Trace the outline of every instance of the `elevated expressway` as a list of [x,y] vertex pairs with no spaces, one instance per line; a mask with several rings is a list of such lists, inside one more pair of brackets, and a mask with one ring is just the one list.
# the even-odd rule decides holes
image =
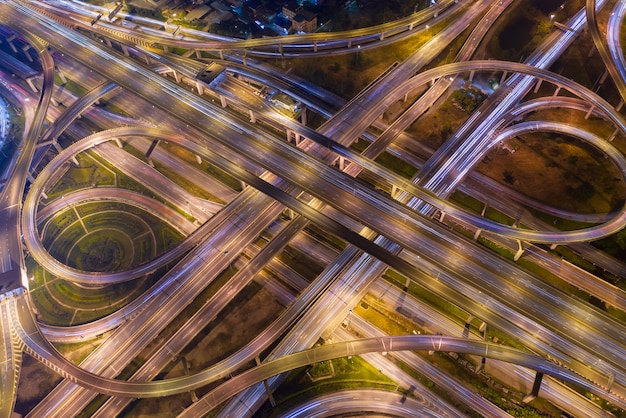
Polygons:
[[[435,4],[409,16],[380,25],[342,32],[324,32],[267,38],[256,38],[244,40],[220,36],[135,16],[130,17],[122,11],[118,12],[116,19],[122,26],[99,20],[96,25],[91,26],[91,21],[99,14],[109,12],[101,7],[79,2],[68,2],[62,5],[40,2],[31,2],[32,6],[57,19],[69,10],[74,14],[86,16],[82,19],[63,19],[62,22],[90,31],[106,31],[110,36],[121,37],[137,45],[188,48],[199,51],[204,50],[223,54],[223,51],[243,51],[244,55],[291,57],[352,53],[360,49],[374,48],[412,36],[418,30],[426,29],[425,25],[439,23],[453,13],[473,3],[466,0],[442,0]],[[133,22],[143,23],[141,33],[135,32]],[[128,28],[124,23],[127,18],[131,21]]]

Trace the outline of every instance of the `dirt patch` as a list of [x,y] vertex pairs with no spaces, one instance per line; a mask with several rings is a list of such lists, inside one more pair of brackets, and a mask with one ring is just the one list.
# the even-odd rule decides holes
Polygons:
[[509,140],[506,145],[490,152],[488,156],[478,165],[477,170],[499,182],[505,184],[526,195],[540,201],[562,209],[586,213],[602,213],[610,211],[615,203],[623,199],[626,194],[624,182],[620,180],[620,175],[615,166],[606,159],[578,141],[570,138],[552,137],[546,134],[539,135],[527,135]]
[[[284,308],[265,289],[261,289],[243,303],[241,303],[227,315],[223,317],[191,351],[185,353],[184,356],[191,374],[196,373],[233,353],[251,341],[263,329],[276,319]],[[125,416],[132,417],[153,417],[164,418],[177,415],[179,411],[191,403],[191,393],[185,393],[180,395],[159,399],[148,399],[137,401],[133,409]],[[166,379],[185,375],[183,361],[179,360],[175,366],[162,378]],[[202,396],[199,391],[198,396]]]
[[50,369],[45,366],[25,353],[22,358],[20,377],[17,392],[15,411],[21,414],[25,414],[29,411],[40,401],[59,383],[61,377]]

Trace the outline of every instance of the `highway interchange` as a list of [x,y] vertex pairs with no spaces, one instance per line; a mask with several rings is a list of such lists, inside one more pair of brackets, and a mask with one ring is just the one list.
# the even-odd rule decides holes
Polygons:
[[[471,214],[446,200],[487,151],[502,141],[528,131],[563,132],[594,145],[608,155],[626,178],[626,162],[620,152],[604,139],[565,124],[547,121],[510,124],[518,115],[516,105],[539,81],[573,93],[579,100],[573,104],[563,99],[563,106],[579,106],[612,123],[617,132],[626,133],[626,124],[613,106],[589,90],[545,69],[573,42],[595,2],[566,22],[571,31],[555,31],[525,64],[491,61],[470,61],[461,53],[458,62],[422,72],[418,71],[482,13],[500,14],[510,2],[441,2],[451,9],[431,10],[395,24],[358,33],[334,34],[326,45],[323,36],[283,38],[278,55],[294,57],[299,47],[303,56],[331,47],[341,52],[358,45],[389,42],[392,33],[404,33],[424,26],[427,18],[454,12],[459,16],[424,48],[431,54],[416,53],[371,84],[365,91],[336,111],[317,132],[262,106],[249,108],[250,116],[310,139],[296,147],[177,85],[148,67],[42,15],[27,3],[7,2],[1,5],[0,22],[16,31],[38,51],[44,70],[43,92],[13,173],[27,173],[37,144],[52,141],[97,100],[118,86],[168,113],[177,129],[136,126],[84,133],[40,171],[22,201],[26,175],[16,175],[3,187],[3,236],[11,239],[3,250],[13,261],[4,273],[14,288],[2,297],[3,360],[2,387],[2,413],[11,415],[22,349],[67,378],[30,412],[30,416],[61,416],[79,413],[98,392],[114,395],[102,416],[118,414],[130,398],[183,393],[219,380],[237,371],[284,334],[261,365],[226,381],[183,412],[180,416],[200,416],[235,395],[238,399],[225,404],[220,416],[243,416],[252,413],[265,398],[264,380],[272,388],[280,382],[276,374],[323,359],[370,352],[432,348],[495,358],[524,366],[576,385],[624,409],[626,388],[624,325],[595,308],[542,284],[538,279],[454,233],[428,216],[434,208],[447,216],[509,240],[553,244],[589,241],[617,232],[626,224],[626,209],[622,207],[597,226],[574,231],[530,230],[502,225]],[[139,136],[177,143],[249,186],[220,208],[197,201],[195,213],[202,226],[195,228],[179,216],[174,223],[189,235],[177,248],[133,269],[110,273],[83,272],[65,265],[46,253],[37,231],[39,203],[59,169],[79,153],[103,143]],[[243,349],[210,368],[188,377],[149,382],[219,311],[311,221],[351,244],[333,259],[316,280],[299,294],[271,327]],[[441,337],[422,336],[374,338],[327,345],[307,353],[320,336],[330,336],[375,283],[388,266],[496,328],[506,330],[536,354],[530,355],[472,339]],[[419,178],[409,181],[372,162],[404,130],[401,121],[385,130],[362,155],[348,148],[391,105],[410,91],[438,78],[439,83],[400,120],[409,123],[422,113],[451,85],[452,78],[477,71],[503,71],[512,75],[429,160],[423,162]],[[97,321],[77,327],[46,327],[34,321],[25,282],[21,239],[33,258],[54,275],[79,282],[114,283],[144,275],[182,256],[181,260],[150,290],[123,309]],[[204,320],[189,321],[129,382],[112,380],[165,326],[161,318],[174,318],[207,284],[238,259],[240,252],[275,222],[286,206],[296,215],[197,314]],[[50,49],[97,72],[106,64],[108,83],[102,83],[70,106],[42,136],[43,122],[50,101],[53,65]],[[180,41],[157,32],[142,39],[144,46],[164,45],[212,51],[245,50],[244,55],[265,54],[272,41],[192,40],[192,33]],[[64,359],[48,342],[90,337],[112,329],[116,331],[78,367]],[[354,177],[364,169],[400,190],[394,200]],[[135,56],[149,60],[134,44],[141,33],[124,30],[110,36]],[[165,192],[168,201],[191,212],[190,196],[172,187]],[[619,294],[614,300],[601,299],[622,308],[622,293],[598,281],[593,295]],[[190,69],[166,54],[158,63],[184,75]],[[150,211],[160,211],[155,202],[125,194],[118,199],[132,201]],[[154,175],[139,173],[130,157],[127,171],[149,183]],[[72,197],[76,202],[97,199],[97,188]],[[486,32],[486,25],[464,45],[470,52]],[[353,162],[341,172],[331,165],[342,159]],[[98,151],[109,158],[121,155],[112,147]],[[440,414],[455,416],[454,409],[442,404]],[[230,99],[237,109],[246,105],[234,95]],[[487,404],[482,414],[500,414]],[[103,25],[105,35],[121,27]],[[471,394],[465,393],[466,404],[476,403]],[[573,396],[557,389],[555,398]],[[585,415],[605,414],[592,408]],[[610,262],[610,270],[624,267]],[[479,18],[494,21],[488,14]]]

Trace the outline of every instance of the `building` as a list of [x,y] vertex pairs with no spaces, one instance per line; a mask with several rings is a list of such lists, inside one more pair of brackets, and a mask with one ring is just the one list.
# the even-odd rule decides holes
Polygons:
[[292,22],[292,30],[295,32],[299,32],[310,33],[315,31],[317,27],[317,18],[316,14],[310,11],[303,9],[293,17]]

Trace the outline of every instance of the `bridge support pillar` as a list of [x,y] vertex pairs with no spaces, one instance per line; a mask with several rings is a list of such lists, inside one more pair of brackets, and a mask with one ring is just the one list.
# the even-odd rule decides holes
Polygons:
[[470,72],[469,79],[470,83],[472,82],[475,74],[475,70],[471,70]]
[[172,73],[177,83],[180,83],[180,77],[177,71],[173,70],[172,69]]
[[53,145],[58,153],[61,153],[63,149],[61,147],[58,143],[56,139],[56,137],[52,142]]
[[314,41],[313,46],[314,53],[315,51],[316,53],[318,48],[317,45],[317,41]]
[[196,161],[198,164],[202,164],[202,159],[200,155],[196,154]]
[[220,95],[220,99],[221,105],[224,109],[227,105],[226,98],[224,95]]
[[33,78],[35,77],[30,77],[26,79],[27,84],[31,87],[31,89],[34,93],[38,93],[39,92],[37,88],[33,82]]
[[554,97],[558,96],[559,93],[561,88],[560,86],[557,86],[557,88],[554,93],[553,96]]
[[198,91],[198,94],[201,96],[203,94],[203,90],[202,86],[199,81],[196,81],[196,87]]
[[123,44],[120,44],[122,50],[125,56],[128,57],[130,56],[130,54],[127,46]]
[[241,188],[242,190],[246,188],[247,186],[247,184],[243,181],[241,181]]
[[[270,404],[274,407],[276,406],[276,402],[273,396],[273,394],[267,380],[263,380],[264,386],[266,390]],[[257,355],[255,358],[256,365],[259,366],[261,365],[261,361]]]
[[506,71],[504,71],[501,77],[500,81],[500,85],[504,83],[504,81],[506,78],[508,74],[508,72]]
[[28,59],[31,63],[33,62],[33,58],[31,56],[29,52],[28,52],[31,47],[31,46],[27,44],[28,45],[23,46],[22,49],[22,50]]
[[465,323],[464,328],[462,332],[462,337],[467,338],[469,337],[469,333],[471,321],[474,319],[474,316],[470,314],[467,319]]
[[591,115],[595,107],[593,106],[591,106],[589,110],[587,112],[585,116],[585,119],[588,119]]
[[288,207],[285,211],[285,216],[290,220],[291,220],[295,217],[295,213],[293,209],[289,208]]
[[595,46],[592,45],[588,54],[588,58],[589,57],[593,56],[596,50]]
[[608,142],[612,142],[616,136],[619,131],[618,129],[615,129],[611,135],[608,139]]
[[55,65],[54,69],[55,69],[61,80],[64,85],[67,83],[67,80],[62,71],[58,65]]
[[112,46],[111,40],[107,37],[104,38],[105,43],[107,46],[107,47],[111,48]]
[[219,50],[219,55],[221,60],[224,60],[224,57],[223,50]]
[[13,34],[6,38],[6,39],[14,53],[16,53],[18,52],[13,42],[16,38],[16,36],[17,35]]
[[481,228],[477,228],[474,234],[473,240],[474,238],[475,242],[479,237],[482,231],[482,229]]
[[75,164],[73,165],[79,166],[79,163],[76,157],[75,156],[71,158],[71,161]]
[[528,403],[535,399],[538,395],[540,388],[543,376],[543,373],[537,371],[536,375],[531,393],[525,397],[524,397],[523,401],[524,403]]
[[115,138],[114,140],[118,146],[119,148],[123,148],[123,146],[121,140],[119,138]]
[[202,57],[202,51],[197,49],[195,50],[196,58],[201,59]]
[[523,255],[524,251],[522,241],[519,240],[517,241],[518,245],[518,249],[515,255],[514,256],[514,261],[518,261],[521,256]]
[[606,80],[609,74],[607,69],[605,69],[605,70],[600,78],[599,83],[599,84],[603,84]]
[[154,139],[151,144],[145,155],[146,160],[150,160],[151,156],[151,155],[154,150],[158,145],[160,141],[159,139]]
[[252,123],[256,123],[256,116],[253,110],[251,108],[249,111],[250,118],[250,122]]
[[445,212],[441,211],[440,210],[440,214],[439,221],[442,222],[443,222],[445,217]]
[[402,191],[399,187],[392,183],[391,196],[393,199],[397,199]]
[[610,392],[611,389],[615,379],[615,374],[613,373],[611,373],[608,378],[607,388],[607,392]]
[[163,45],[162,47],[164,51],[165,52],[169,52],[169,47],[167,45]]
[[305,106],[303,106],[301,111],[300,114],[300,120],[303,126],[307,124],[307,107]]
[[336,161],[336,162],[338,165],[339,170],[343,171],[345,168],[347,166],[345,157],[341,156],[340,155]]
[[347,43],[348,48],[351,48],[352,46],[352,39],[348,39],[348,45]]
[[616,111],[620,111],[624,104],[624,102],[622,98],[616,107]]
[[536,93],[537,93],[541,86],[543,80],[542,79],[538,79],[536,83],[535,88],[533,92]]
[[[47,199],[48,197],[48,195],[44,192],[42,190],[41,195],[41,196],[43,199]],[[30,180],[31,179],[32,179],[32,176],[29,176],[29,182]],[[31,182],[32,183],[34,181],[31,181]]]
[[557,249],[555,248],[559,245],[556,243],[554,243],[550,245],[550,250],[552,250]]

